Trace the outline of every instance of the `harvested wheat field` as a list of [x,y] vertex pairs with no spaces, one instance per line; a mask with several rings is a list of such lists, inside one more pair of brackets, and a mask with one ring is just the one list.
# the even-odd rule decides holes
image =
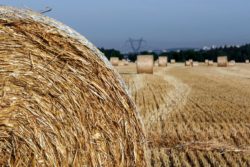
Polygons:
[[187,68],[181,64],[176,63],[164,68],[158,67],[154,67],[154,74],[136,74],[136,69],[134,63],[125,68],[117,68],[123,77],[138,108],[145,126],[149,148],[148,157],[151,166],[216,166],[250,166],[250,91],[249,87],[250,83],[250,66],[247,64],[238,64],[235,66],[224,68],[202,65],[195,68]]
[[108,61],[89,41],[66,25],[32,11],[0,6],[0,122],[0,166],[146,166],[145,151],[145,138],[142,125],[134,104],[128,94],[123,82]]

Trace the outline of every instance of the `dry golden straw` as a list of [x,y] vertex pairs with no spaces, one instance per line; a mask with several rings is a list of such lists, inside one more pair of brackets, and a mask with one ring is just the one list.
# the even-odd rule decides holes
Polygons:
[[138,55],[137,58],[137,64],[136,62],[137,68],[137,72],[138,74],[142,73],[153,74],[154,61],[153,56],[154,55]]
[[27,10],[8,7],[0,7],[0,114],[0,166],[145,166],[145,139],[142,126],[134,104],[130,98],[119,76],[113,69],[106,58],[90,43],[86,39],[70,28],[54,20],[34,12]]
[[168,58],[165,56],[159,56],[158,62],[159,66],[163,67],[167,66]]
[[119,58],[117,57],[112,57],[111,56],[110,61],[113,66],[118,66],[119,64]]
[[220,67],[227,67],[228,63],[228,59],[227,56],[221,56],[217,57],[217,66]]

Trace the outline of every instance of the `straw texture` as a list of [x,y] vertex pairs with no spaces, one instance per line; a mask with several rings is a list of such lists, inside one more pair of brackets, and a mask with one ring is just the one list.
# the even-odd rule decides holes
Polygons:
[[145,166],[145,140],[143,128],[134,104],[130,98],[119,76],[113,69],[111,65],[97,49],[83,37],[70,28],[54,20],[28,10],[0,6],[0,158],[0,166]]
[[154,55],[138,55],[137,58],[137,64],[136,62],[137,68],[137,72],[138,74],[142,73],[153,74],[154,61],[153,56]]

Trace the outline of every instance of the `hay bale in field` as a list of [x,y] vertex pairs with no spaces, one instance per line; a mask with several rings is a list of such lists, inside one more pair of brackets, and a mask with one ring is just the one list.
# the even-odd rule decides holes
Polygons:
[[247,64],[249,64],[249,60],[248,59],[244,62]]
[[176,63],[175,59],[171,59],[170,62],[171,64],[175,64]]
[[228,59],[227,56],[221,56],[217,57],[217,66],[220,67],[227,67],[228,63]]
[[134,103],[129,96],[122,80],[102,53],[82,36],[70,28],[59,22],[29,10],[19,9],[8,7],[0,7],[0,70],[0,157],[0,166],[145,166],[145,139],[141,122]]
[[190,59],[189,58],[190,66],[193,66],[193,61],[194,60]]
[[129,62],[127,60],[123,59],[122,60],[122,61],[125,66],[129,65]]
[[196,61],[194,61],[193,64],[193,66],[199,66],[199,63]]
[[159,64],[159,66],[163,67],[167,66],[168,58],[165,56],[159,56],[158,62]]
[[124,66],[125,65],[123,61],[119,61],[118,66]]
[[185,61],[185,66],[191,66],[191,62],[189,61]]
[[118,66],[120,61],[119,62],[119,58],[117,57],[110,57],[110,61],[113,66]]
[[230,60],[232,61],[229,61],[228,65],[230,66],[234,66],[236,64],[235,60]]
[[208,59],[205,59],[205,64],[208,65],[209,61]]
[[154,62],[153,55],[138,55],[137,58],[137,64],[136,62],[137,68],[137,72],[138,74],[142,73],[153,74],[153,70]]
[[208,61],[208,66],[213,66],[214,64],[215,63],[211,60]]

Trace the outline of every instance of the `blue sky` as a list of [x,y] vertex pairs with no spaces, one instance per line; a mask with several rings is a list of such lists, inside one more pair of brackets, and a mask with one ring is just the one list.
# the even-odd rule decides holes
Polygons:
[[157,0],[0,0],[0,4],[7,5],[30,8],[36,10],[40,10],[48,6],[52,7],[53,11],[47,14],[47,15],[56,19],[72,27],[86,37],[92,42],[99,47],[114,48],[125,51],[130,48],[124,43],[129,37],[134,38],[139,38],[143,37],[148,43],[143,47],[146,49],[163,49],[181,47],[201,47],[205,45],[209,46],[213,44],[217,45],[232,44],[239,44],[250,43],[250,0]]

